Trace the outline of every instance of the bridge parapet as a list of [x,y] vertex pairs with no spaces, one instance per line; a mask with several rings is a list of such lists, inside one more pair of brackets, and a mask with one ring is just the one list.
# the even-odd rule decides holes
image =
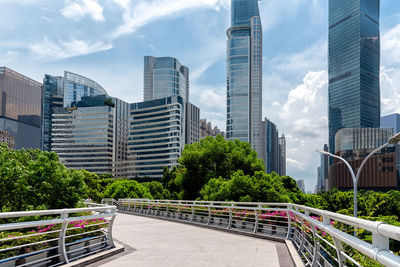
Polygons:
[[0,266],[56,266],[70,262],[101,251],[109,249],[114,247],[112,232],[113,222],[117,213],[116,206],[103,205],[90,203],[86,203],[87,208],[68,209],[46,210],[27,211],[19,212],[6,212],[0,213]]
[[128,199],[119,199],[117,205],[119,210],[130,213],[209,226],[237,232],[242,232],[262,237],[286,239],[291,240],[307,266],[359,266],[380,263],[386,266],[400,266],[400,257],[393,252],[394,243],[400,241],[400,228],[381,222],[365,220],[327,211],[289,203],[269,203],[235,202],[168,200]]

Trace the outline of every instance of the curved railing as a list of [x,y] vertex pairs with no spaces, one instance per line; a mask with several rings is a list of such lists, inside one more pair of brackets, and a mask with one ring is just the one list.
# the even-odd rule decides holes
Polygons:
[[295,204],[271,203],[229,202],[159,200],[136,199],[118,199],[118,210],[132,213],[200,224],[258,235],[292,240],[304,262],[308,266],[368,266],[381,264],[387,266],[400,266],[400,257],[392,251],[400,247],[400,227],[391,226],[382,222],[370,221]]
[[116,215],[116,206],[98,205],[87,203],[86,204],[93,207],[73,209],[44,210],[17,212],[6,212],[0,213],[0,266],[58,266],[94,253],[114,247],[112,232],[113,221]]

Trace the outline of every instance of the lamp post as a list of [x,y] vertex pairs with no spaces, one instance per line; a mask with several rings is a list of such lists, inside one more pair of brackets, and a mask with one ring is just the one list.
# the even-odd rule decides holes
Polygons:
[[397,133],[397,134],[393,136],[384,144],[372,151],[362,162],[357,172],[357,174],[355,174],[352,168],[348,162],[343,158],[341,157],[320,149],[316,150],[316,152],[327,155],[331,157],[336,158],[344,162],[345,164],[348,168],[352,177],[353,182],[354,198],[354,217],[357,217],[357,191],[358,181],[360,177],[360,174],[368,159],[370,158],[377,152],[389,145],[397,143],[400,141],[400,133]]

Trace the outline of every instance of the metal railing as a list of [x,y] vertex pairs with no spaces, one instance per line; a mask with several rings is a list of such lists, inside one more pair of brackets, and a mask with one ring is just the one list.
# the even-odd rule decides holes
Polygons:
[[112,232],[112,227],[116,214],[116,206],[100,205],[85,203],[92,207],[72,209],[46,210],[15,212],[6,212],[0,213],[0,267],[7,266],[56,266],[68,263],[71,261],[114,247]]
[[[118,209],[129,213],[160,217],[167,219],[206,225],[213,227],[245,232],[257,235],[291,240],[307,266],[368,266],[381,264],[385,266],[400,266],[400,257],[393,252],[394,248],[400,248],[400,227],[393,226],[382,222],[365,220],[331,212],[294,204],[280,203],[260,203],[238,202],[158,200],[138,199],[118,199]],[[356,236],[352,236],[355,231]]]

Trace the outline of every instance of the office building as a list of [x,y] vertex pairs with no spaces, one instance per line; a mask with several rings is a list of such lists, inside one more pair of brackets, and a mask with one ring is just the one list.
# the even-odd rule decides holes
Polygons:
[[[322,191],[328,191],[329,189],[329,156],[324,154],[321,154],[320,157],[320,165],[319,169],[320,171],[318,180],[317,185],[317,192]],[[326,144],[324,144],[323,150],[328,152],[329,150],[328,145]]]
[[380,128],[380,87],[379,82],[380,60],[380,33],[379,28],[380,0],[329,0],[329,118],[329,148],[331,153],[335,153],[335,135],[341,128]]
[[305,184],[303,179],[300,179],[296,181],[297,185],[302,192],[305,193]]
[[75,107],[79,101],[81,101],[82,97],[92,96],[107,95],[107,93],[104,88],[94,81],[86,77],[71,72],[65,71],[63,76],[53,76],[46,74],[43,80],[43,88],[42,99],[43,105],[42,114],[43,118],[42,125],[42,150],[50,151],[51,147],[52,116],[56,109],[60,107],[64,107],[68,108]]
[[227,128],[226,132],[228,141],[237,139],[249,142],[258,155],[261,156],[261,132],[262,110],[262,27],[257,0],[231,0],[231,26],[227,31],[227,58],[226,62],[227,74]]
[[185,102],[189,102],[189,69],[180,63],[176,58],[170,57],[160,57],[144,56],[144,101],[147,101],[164,98],[176,95],[180,96]]
[[279,169],[278,174],[281,176],[286,176],[286,140],[284,135],[282,133],[282,136],[278,139],[279,147]]
[[321,188],[323,187],[321,167],[318,167],[317,170],[317,182],[314,192],[316,194],[321,191],[323,190]]
[[186,102],[185,105],[185,126],[186,131],[185,136],[185,144],[192,144],[199,141],[200,139],[200,109],[196,106],[190,103],[191,102]]
[[185,103],[182,97],[176,95],[165,98],[130,104],[128,150],[130,162],[129,169],[129,177],[140,177],[161,178],[163,174],[163,168],[166,166],[170,168],[174,166],[178,165],[178,157],[180,156],[185,143],[185,122],[184,107]]
[[29,78],[6,67],[0,67],[0,130],[4,130],[14,137],[15,143],[15,149],[28,148],[40,148],[41,136],[41,108],[42,104],[41,99],[42,84]]
[[[335,143],[336,155],[340,156],[347,160],[353,169],[357,170],[368,154],[378,147],[386,143],[393,134],[393,129],[367,128],[345,128],[338,131],[335,138]],[[373,156],[367,161],[360,175],[358,186],[359,189],[372,190],[387,190],[399,188],[399,157],[398,145],[390,145]],[[330,188],[337,188],[340,190],[348,190],[353,189],[353,182],[347,167],[343,162],[335,159],[334,164],[330,166]]]
[[381,128],[392,128],[394,129],[394,133],[399,133],[400,131],[400,114],[394,113],[396,114],[392,114],[384,116],[381,117],[381,122],[380,124]]
[[215,136],[219,135],[223,136],[226,140],[226,134],[225,132],[220,130],[217,126],[212,127],[212,126],[211,122],[207,122],[207,120],[205,119],[201,119],[200,122],[200,139],[202,139],[208,136],[217,137]]
[[279,148],[279,136],[277,128],[275,124],[266,118],[262,123],[262,138],[261,142],[262,146],[261,156],[258,156],[264,160],[265,169],[268,174],[273,172],[280,173],[279,166],[280,153]]
[[15,144],[14,137],[8,133],[8,132],[4,130],[0,130],[0,143],[5,143],[9,148],[14,149]]
[[105,95],[101,96],[83,96],[80,101],[76,103],[76,107],[68,108],[61,107],[54,110],[52,117],[52,137],[51,150],[57,153],[62,163],[68,168],[82,169],[99,174],[111,174],[115,177],[122,177],[126,175],[126,168],[120,168],[120,166],[124,167],[127,159],[127,126],[128,104],[122,101],[113,99]]

